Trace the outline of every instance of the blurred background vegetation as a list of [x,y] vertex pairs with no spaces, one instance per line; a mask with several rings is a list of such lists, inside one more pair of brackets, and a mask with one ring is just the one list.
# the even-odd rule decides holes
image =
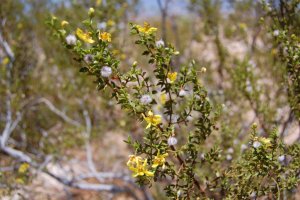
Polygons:
[[[218,173],[229,166],[232,159],[239,158],[247,145],[251,124],[257,123],[260,134],[267,136],[276,129],[286,144],[292,145],[300,141],[299,114],[299,89],[296,83],[292,94],[289,85],[289,73],[286,60],[281,59],[282,49],[274,39],[274,19],[268,17],[259,0],[184,0],[64,0],[1,0],[0,11],[0,133],[6,129],[8,118],[17,123],[5,145],[24,153],[37,163],[42,163],[41,167],[31,166],[24,170],[24,160],[9,155],[9,148],[0,152],[0,198],[9,199],[164,199],[164,193],[159,185],[154,184],[150,190],[136,187],[125,164],[131,150],[123,141],[129,135],[136,139],[141,139],[142,128],[138,122],[128,117],[113,101],[108,93],[98,92],[94,83],[79,73],[80,66],[53,36],[45,21],[54,16],[60,20],[67,20],[72,28],[77,27],[87,16],[87,10],[91,7],[95,7],[95,18],[99,29],[105,29],[112,34],[112,45],[115,55],[122,60],[121,67],[125,72],[135,59],[146,70],[151,68],[146,61],[140,58],[141,49],[133,48],[134,42],[130,36],[128,22],[142,23],[146,21],[159,29],[159,36],[167,42],[173,43],[181,54],[180,59],[175,60],[174,67],[178,69],[182,65],[194,59],[200,69],[205,66],[207,72],[199,77],[208,90],[210,99],[215,106],[223,110],[218,123],[218,130],[213,133],[203,147],[203,154],[209,146],[218,145],[222,151],[222,157],[216,165],[223,167],[216,170],[214,165],[205,166],[200,173],[209,174]],[[87,146],[91,147],[92,159],[98,171],[120,175],[121,179],[109,177],[100,183],[116,185],[121,192],[107,190],[103,192],[93,191],[75,188],[52,174],[72,176],[88,172],[90,166],[85,163],[90,161]],[[299,40],[300,11],[298,6],[291,24],[287,25]],[[286,198],[291,199],[299,199],[299,191],[293,189]],[[271,5],[280,11],[280,1],[271,1]],[[93,184],[97,180],[90,178],[86,181]],[[132,190],[137,190],[137,195],[132,195]],[[89,127],[91,128],[90,135],[86,134]],[[11,49],[13,57],[6,50]]]

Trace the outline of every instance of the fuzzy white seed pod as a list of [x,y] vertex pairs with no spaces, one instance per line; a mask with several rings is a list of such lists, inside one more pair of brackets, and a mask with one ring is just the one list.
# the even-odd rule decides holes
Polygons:
[[75,36],[76,35],[71,34],[67,36],[66,39],[66,43],[69,45],[75,45],[77,40]]
[[102,22],[97,24],[97,28],[101,30],[105,30],[107,26],[106,22]]
[[142,95],[141,99],[140,97],[140,102],[145,105],[146,105],[152,102],[152,97],[151,99],[150,95]]
[[253,147],[256,149],[260,147],[261,145],[261,143],[257,141],[253,142]]
[[110,67],[106,66],[104,66],[103,68],[102,66],[101,72],[101,76],[106,77],[106,78],[110,76],[112,73],[112,69]]
[[176,123],[178,121],[179,117],[179,115],[175,114],[174,113],[171,117],[171,123]]
[[181,197],[182,192],[180,191],[182,190],[178,190],[177,192],[177,196],[178,198]]
[[84,56],[84,61],[88,64],[92,63],[93,59],[93,56],[90,54],[88,54]]
[[168,144],[169,146],[173,146],[177,144],[178,141],[177,141],[176,137],[171,136],[171,137],[168,138]]
[[285,155],[282,155],[278,157],[278,160],[279,162],[283,162],[285,159]]
[[250,194],[250,198],[256,198],[256,192],[254,191]]
[[273,36],[277,37],[278,35],[279,37],[280,31],[278,30],[274,30],[273,32]]
[[226,154],[226,160],[230,161],[231,159],[232,161],[232,157],[229,153],[227,156]]
[[183,89],[182,88],[179,92],[179,96],[182,97],[186,96],[187,92]]
[[234,149],[233,148],[229,148],[228,150],[227,148],[227,153],[231,154],[234,153]]
[[190,116],[187,116],[186,120],[189,122],[193,120],[193,117],[189,115]]
[[162,39],[158,41],[156,41],[156,47],[159,48],[164,47],[164,45],[165,45],[163,40]]
[[241,146],[241,150],[243,151],[247,149],[247,145],[243,144]]
[[206,154],[202,153],[200,155],[201,160],[204,160],[205,159],[205,155]]

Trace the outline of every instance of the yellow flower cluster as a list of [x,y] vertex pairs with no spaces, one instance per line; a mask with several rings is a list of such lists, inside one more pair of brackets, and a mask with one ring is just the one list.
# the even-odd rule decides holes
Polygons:
[[26,172],[27,172],[28,168],[29,170],[30,165],[28,163],[24,163],[20,165],[18,171],[18,172],[22,174]]
[[157,31],[157,28],[153,27],[151,27],[149,23],[145,22],[144,21],[144,26],[137,25],[137,27],[138,31],[143,33],[147,35],[154,33]]
[[268,138],[262,137],[261,136],[258,140],[267,147],[271,146],[271,140]]
[[253,141],[257,141],[261,143],[266,147],[270,147],[271,145],[271,139],[263,137],[255,137],[254,136]]
[[[128,160],[127,165],[132,172],[133,170],[133,177],[142,176],[146,176],[150,177],[154,176],[154,172],[156,171],[152,171],[148,169],[149,167],[147,161],[147,159],[144,159],[139,156],[134,155],[130,155]],[[168,156],[168,153],[162,154],[161,155],[159,151],[156,157],[155,155],[153,162],[152,167],[154,170],[159,166],[163,166],[161,167],[165,168],[166,157]]]
[[141,157],[133,155],[130,155],[128,160],[127,165],[132,172],[133,170],[133,177],[142,176],[150,176],[148,177],[154,176],[154,172],[148,170],[147,167],[148,169],[147,163],[147,159],[144,159],[144,161]]
[[105,32],[100,33],[99,31],[99,39],[103,41],[111,42],[111,34],[106,32]]
[[167,78],[169,79],[167,79],[169,83],[172,83],[176,81],[177,77],[177,72],[170,72],[167,74]]
[[79,28],[77,28],[76,33],[76,34],[79,38],[85,42],[90,43],[91,43],[91,44],[95,42],[92,38],[91,34],[89,32],[85,32]]
[[160,96],[160,101],[163,106],[166,102],[167,100],[167,96],[166,93],[162,93]]
[[151,127],[152,126],[156,126],[161,123],[162,119],[160,115],[154,115],[152,111],[148,111],[147,116],[146,116],[143,114],[142,113],[143,117],[148,124],[146,128],[147,129]]
[[168,155],[168,153],[163,154],[161,155],[159,151],[157,155],[158,156],[155,156],[152,166],[153,168],[157,168],[157,167],[162,165],[163,170],[165,167],[166,158]]

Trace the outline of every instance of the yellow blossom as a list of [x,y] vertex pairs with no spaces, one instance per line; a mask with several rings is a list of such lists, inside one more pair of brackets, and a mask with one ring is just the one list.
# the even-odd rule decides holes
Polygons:
[[271,144],[271,140],[269,138],[261,137],[260,136],[259,141],[265,145],[265,146],[269,147]]
[[123,60],[125,60],[127,58],[126,54],[122,53],[124,54],[121,54],[120,58]]
[[246,30],[247,28],[247,24],[243,23],[239,23],[239,27],[243,30]]
[[99,31],[99,39],[101,39],[103,41],[111,42],[111,34],[106,32],[102,32],[101,34]]
[[147,117],[143,114],[142,113],[143,117],[148,124],[146,128],[147,129],[151,127],[152,126],[157,126],[160,122],[161,124],[161,116],[159,115],[154,115],[152,111],[148,111]]
[[161,104],[165,105],[163,104],[165,104],[167,100],[167,96],[166,93],[162,93],[160,96],[160,100]]
[[98,6],[102,4],[102,0],[97,0],[96,2],[96,6]]
[[93,43],[95,42],[90,35],[90,33],[86,32],[85,32],[79,28],[77,28],[76,33],[76,34],[79,38],[85,42],[89,43]]
[[14,181],[18,184],[25,184],[24,180],[22,178],[18,178]]
[[147,159],[143,160],[141,157],[133,155],[130,155],[128,160],[127,165],[132,172],[133,170],[133,177],[142,176],[154,176],[154,172],[149,171],[147,168],[148,168],[147,163]]
[[127,161],[127,165],[129,168],[133,166],[138,162],[141,160],[142,160],[142,158],[138,156],[134,155],[130,155],[129,158],[128,163]]
[[168,82],[171,83],[172,83],[176,81],[177,77],[177,72],[172,72],[174,73],[170,72],[167,74]]
[[168,153],[163,154],[161,155],[159,151],[156,157],[155,155],[152,166],[153,168],[157,168],[157,167],[162,165],[163,168],[165,168],[166,157],[168,156]]
[[137,27],[138,31],[148,35],[153,33],[157,31],[157,28],[153,27],[151,27],[149,23],[145,22],[144,21],[144,26],[137,25]]
[[119,50],[115,49],[113,50],[112,51],[113,56],[114,55],[117,55],[121,52]]
[[107,23],[108,26],[114,26],[115,24],[116,23],[112,20],[108,20]]
[[23,173],[27,172],[28,168],[29,170],[30,165],[28,163],[24,163],[20,165],[18,171],[19,173]]
[[10,61],[11,60],[7,57],[5,57],[2,61],[3,66],[4,65],[7,65]]
[[61,22],[61,26],[63,27],[69,24],[69,22],[64,20]]

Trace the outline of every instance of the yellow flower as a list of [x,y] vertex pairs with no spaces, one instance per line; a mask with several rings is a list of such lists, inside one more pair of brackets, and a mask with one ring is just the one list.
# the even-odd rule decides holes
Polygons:
[[76,34],[79,38],[85,42],[89,43],[93,43],[95,42],[90,35],[90,33],[85,32],[79,28],[77,28],[76,33]]
[[102,32],[101,34],[99,31],[99,39],[101,39],[103,41],[111,42],[111,34],[106,32]]
[[119,50],[115,49],[112,51],[113,56],[114,55],[117,55],[121,52]]
[[147,159],[143,160],[141,157],[133,155],[130,155],[128,160],[127,165],[132,172],[133,170],[133,177],[142,176],[154,176],[154,172],[149,171],[147,168]]
[[69,22],[64,20],[61,22],[61,26],[63,27],[69,24]]
[[269,138],[261,137],[260,136],[259,141],[265,145],[267,147],[269,147],[271,144],[271,140]]
[[107,23],[108,26],[114,26],[115,24],[116,23],[112,20],[108,20]]
[[147,159],[145,159],[143,163],[144,164],[140,164],[143,162],[139,162],[138,161],[137,166],[133,171],[134,172],[133,177],[142,176],[154,176],[154,172],[152,172],[148,170],[147,169]]
[[127,58],[126,54],[122,53],[124,54],[121,54],[120,58],[123,60],[125,60]]
[[24,163],[20,165],[18,171],[19,173],[23,173],[27,172],[28,168],[29,170],[30,165],[28,163]]
[[151,127],[152,126],[156,126],[161,123],[161,116],[159,115],[154,115],[152,111],[148,111],[147,117],[143,114],[142,113],[143,117],[148,124],[146,128],[147,129]]
[[128,163],[127,161],[127,165],[129,168],[132,167],[141,160],[142,160],[142,158],[138,156],[134,155],[130,155],[129,158]]
[[247,24],[243,23],[239,23],[239,27],[244,30],[248,29],[247,28]]
[[150,24],[146,22],[144,22],[144,26],[137,25],[137,27],[138,31],[148,35],[153,33],[157,31],[157,28],[153,27],[150,27]]
[[24,180],[22,178],[18,178],[14,181],[18,184],[25,184]]
[[4,65],[7,65],[10,61],[11,60],[7,57],[5,57],[2,61],[3,66]]
[[101,5],[102,1],[103,0],[97,0],[96,2],[96,6],[97,6]]
[[165,104],[167,100],[167,96],[166,93],[162,93],[160,96],[160,100],[161,104],[165,105],[163,104]]
[[177,77],[177,72],[172,72],[174,73],[170,72],[167,74],[167,78],[169,79],[167,79],[169,83],[172,83],[176,81]]
[[166,159],[165,159],[168,155],[168,153],[167,153],[160,155],[160,152],[158,152],[157,156],[155,156],[152,166],[153,168],[157,168],[157,167],[162,165],[163,168],[165,168],[165,165]]

